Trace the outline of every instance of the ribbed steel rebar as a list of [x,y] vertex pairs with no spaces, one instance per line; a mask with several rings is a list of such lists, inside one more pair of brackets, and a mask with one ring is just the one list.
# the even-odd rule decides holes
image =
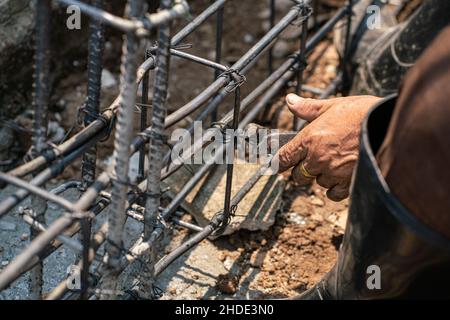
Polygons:
[[[300,38],[300,52],[298,58],[300,62],[299,69],[297,73],[296,86],[295,90],[297,95],[301,95],[301,90],[303,82],[303,78],[304,70],[306,62],[305,57],[306,59],[306,45],[307,39],[308,23],[308,19],[304,19],[301,26],[302,30]],[[294,130],[299,130],[303,126],[305,122],[298,118],[294,116],[293,126]]]
[[[89,27],[88,58],[88,69],[87,100],[85,110],[84,125],[87,126],[99,117],[100,106],[102,68],[102,63],[104,47],[104,30],[102,22],[91,18]],[[80,221],[81,229],[81,234],[83,245],[81,271],[81,292],[80,299],[88,299],[89,275],[89,270],[90,264],[89,255],[91,240],[91,221],[88,216]],[[95,180],[97,153],[97,147],[95,143],[91,148],[87,149],[83,156],[81,170],[82,190],[86,190]],[[103,9],[104,4],[104,0],[93,0],[92,5],[96,8]]]
[[[171,21],[159,26],[157,55],[153,96],[152,111],[152,127],[150,135],[148,159],[149,157],[149,161],[147,177],[147,185],[145,197],[144,230],[144,236],[143,241],[146,242],[150,237],[154,229],[158,222],[158,217],[161,200],[161,171],[163,166],[165,125],[165,121],[167,113],[167,100],[170,60],[171,30]],[[153,298],[153,267],[155,262],[156,252],[156,245],[154,245],[143,253],[143,259],[147,264],[140,276],[144,279],[142,289],[147,298]],[[160,5],[162,11],[172,6],[172,0],[161,0]]]
[[[123,245],[123,231],[126,214],[125,216],[127,193],[129,188],[128,179],[130,148],[133,132],[133,117],[136,100],[136,73],[139,54],[139,40],[135,33],[129,31],[124,40],[121,70],[121,91],[119,101],[119,106],[115,137],[113,159],[112,199],[108,219],[109,225],[106,249],[107,253],[106,260],[106,268],[108,269],[109,275],[103,284],[103,289],[114,291],[116,284],[115,274],[121,257],[121,249]],[[127,10],[131,18],[138,18],[142,13],[143,0],[129,0]],[[111,298],[108,294],[101,298]]]
[[[39,0],[36,6],[36,45],[35,62],[34,85],[34,99],[33,103],[34,118],[31,156],[33,157],[42,153],[47,147],[48,107],[49,102],[50,86],[50,30],[51,0]],[[41,299],[43,282],[43,264],[41,263],[31,270],[29,281],[29,297],[34,300]],[[33,196],[31,200],[32,217],[39,223],[45,223],[45,213],[47,208],[47,204],[45,200],[37,196]],[[30,238],[35,239],[40,232],[31,227],[30,230]]]
[[[102,71],[102,62],[104,47],[104,29],[102,24],[100,21],[92,19],[89,26],[88,59],[88,66],[87,71],[88,75],[87,92],[87,99],[85,108],[84,125],[87,126],[98,118],[100,109],[101,81]],[[97,150],[96,145],[94,145],[84,153],[82,163],[82,171],[81,175],[83,184],[81,188],[85,189],[95,181]],[[104,5],[104,0],[93,0],[93,6],[99,9],[102,9]]]
[[[149,100],[148,96],[149,92],[149,70],[143,75],[142,86],[141,98],[140,111],[140,128],[141,132],[145,130],[148,127],[147,118],[149,104]],[[145,160],[146,156],[145,153],[146,149],[145,148],[145,144],[141,144],[143,145],[139,149],[139,158],[138,177],[138,181],[142,181],[145,177]],[[146,49],[145,56],[145,60],[149,59],[151,55],[150,50]]]
[[[168,85],[168,77],[170,57],[170,22],[159,27],[159,35],[157,57],[157,65],[155,73],[155,78],[152,109],[152,130],[150,136],[150,143],[148,156],[149,158],[149,163],[147,179],[147,186],[145,219],[144,238],[148,238],[152,231],[151,226],[156,224],[158,209],[160,205],[161,190],[160,185],[163,155],[164,137],[165,121],[167,113],[167,108],[166,104]],[[161,7],[164,9],[170,7],[172,0],[161,0]]]

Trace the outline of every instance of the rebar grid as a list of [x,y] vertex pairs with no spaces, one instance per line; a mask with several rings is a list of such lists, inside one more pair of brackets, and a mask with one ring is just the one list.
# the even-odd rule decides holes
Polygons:
[[[224,206],[204,228],[181,221],[174,214],[183,200],[196,185],[215,165],[211,162],[204,164],[166,207],[161,208],[161,182],[182,166],[170,162],[169,155],[162,152],[166,140],[163,131],[203,107],[195,120],[203,120],[209,117],[222,128],[243,128],[253,120],[293,77],[297,80],[296,93],[302,91],[302,78],[308,56],[319,42],[331,31],[338,21],[352,15],[352,0],[307,40],[307,22],[312,13],[310,0],[293,0],[292,9],[275,24],[275,0],[270,0],[271,28],[253,47],[231,66],[222,64],[222,40],[225,0],[217,0],[171,38],[170,21],[188,15],[189,8],[185,0],[161,0],[159,12],[144,14],[144,0],[128,0],[125,18],[114,16],[102,9],[108,0],[94,0],[91,5],[76,0],[58,0],[53,2],[66,6],[77,5],[90,19],[87,104],[80,108],[84,113],[84,128],[58,146],[51,146],[46,139],[46,119],[49,100],[49,31],[51,0],[37,0],[36,60],[35,77],[33,146],[29,161],[6,173],[0,173],[1,185],[10,184],[19,188],[14,194],[0,202],[0,218],[11,212],[14,207],[30,195],[38,207],[20,209],[24,220],[32,230],[32,241],[0,274],[0,291],[7,288],[20,277],[29,272],[33,273],[29,297],[36,299],[42,298],[42,262],[63,245],[75,251],[80,256],[78,264],[81,271],[81,288],[71,291],[64,280],[47,295],[47,299],[74,299],[130,297],[143,293],[139,287],[148,293],[145,298],[157,298],[160,294],[153,284],[156,277],[185,252],[213,234],[218,234],[227,226],[238,204],[265,172],[264,166],[231,198],[233,161],[228,162]],[[170,55],[211,67],[214,81],[195,98],[169,115],[166,110]],[[120,94],[110,107],[99,112],[104,34],[103,30],[107,25],[125,33],[122,58]],[[182,41],[213,15],[216,15],[215,57],[213,61],[184,52]],[[273,70],[272,48],[279,35],[293,22],[302,28],[299,49],[277,68]],[[171,223],[197,232],[192,238],[157,262],[156,246],[165,230]],[[267,50],[270,75],[242,100],[240,86],[245,83],[245,75]],[[114,124],[116,128],[114,143],[113,165],[96,177],[96,144],[109,135]],[[79,157],[83,157],[80,181],[69,181],[50,191],[45,190],[45,183],[56,177]],[[139,262],[143,269],[134,287],[126,293],[117,289],[117,279],[127,266]],[[123,244],[123,228],[128,217],[144,223],[144,233],[132,247],[125,248]],[[47,227],[44,217],[47,201],[56,204],[66,212]],[[140,153],[138,181],[133,184],[128,179],[129,158],[136,152]],[[235,97],[233,109],[217,122],[217,108],[231,92]],[[149,82],[148,73],[155,69],[151,126],[147,122]],[[141,109],[141,133],[133,137],[133,110],[137,104]],[[324,91],[311,88],[325,98],[337,90],[342,80],[342,74]],[[80,198],[73,204],[60,195],[71,187],[80,190]],[[108,220],[97,230],[91,232],[92,221],[107,208]],[[158,46],[145,48],[151,28],[159,27]],[[208,141],[208,130],[201,140],[196,142],[185,157],[189,158],[204,147],[202,141]],[[214,156],[220,159],[226,149],[235,144],[228,141]],[[142,101],[136,102],[137,87],[142,82]],[[99,260],[100,266],[95,271],[91,269],[93,260]],[[145,151],[148,144],[149,166],[145,167]],[[97,252],[104,243],[106,253],[102,256]],[[71,236],[81,234],[81,242]],[[345,65],[348,55],[340,62]],[[298,129],[301,125],[297,122],[293,125]],[[143,64],[137,64],[145,56]],[[30,182],[24,179],[32,175]],[[347,29],[351,23],[348,17]],[[188,129],[192,133],[192,124]]]

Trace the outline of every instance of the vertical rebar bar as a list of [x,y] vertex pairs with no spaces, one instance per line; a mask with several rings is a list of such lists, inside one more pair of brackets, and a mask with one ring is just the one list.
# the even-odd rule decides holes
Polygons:
[[[140,117],[140,130],[141,132],[148,128],[148,108],[150,107],[149,102],[148,93],[149,95],[149,80],[150,70],[154,70],[154,66],[147,70],[142,77],[141,86],[141,94]],[[139,149],[139,163],[138,168],[137,181],[140,182],[145,179],[145,170],[146,148],[146,142]],[[157,38],[157,29],[151,29],[149,39],[147,39],[146,46],[150,46],[145,48],[145,62],[151,57],[155,58],[152,53],[153,48],[151,46]],[[156,13],[160,5],[158,1],[151,1],[148,5],[148,13]]]
[[[128,177],[130,150],[130,145],[132,140],[133,128],[133,118],[136,99],[136,78],[137,64],[139,53],[139,39],[135,33],[129,31],[126,35],[124,40],[121,69],[121,91],[119,99],[119,106],[114,145],[113,162],[112,196],[108,221],[109,223],[105,262],[106,272],[107,275],[102,284],[105,293],[101,295],[101,298],[106,299],[111,297],[111,290],[114,291],[116,286],[116,278],[119,267],[123,244],[123,230],[126,219],[126,206],[128,186]],[[142,0],[129,0],[127,6],[128,15],[132,18],[138,18],[143,12]]]
[[[103,63],[102,63],[104,48],[104,28],[101,22],[95,19],[91,19],[89,25],[88,58],[88,64],[87,71],[88,75],[87,92],[87,99],[85,108],[84,123],[85,127],[97,119],[100,111],[101,82]],[[81,290],[80,299],[84,300],[88,299],[89,278],[89,267],[90,269],[89,255],[91,240],[91,223],[90,219],[86,217],[81,220],[81,234],[83,246],[81,276]],[[82,182],[81,189],[86,190],[95,180],[96,170],[97,148],[96,143],[83,154],[81,173]],[[103,9],[104,5],[104,0],[93,0],[92,5],[97,8]]]
[[345,94],[349,89],[350,85],[349,72],[349,61],[350,56],[349,55],[351,44],[351,32],[353,12],[353,0],[348,0],[347,11],[347,25],[345,37],[345,44],[343,57],[341,60],[342,82],[342,90]]
[[[305,58],[306,60],[306,46],[308,26],[308,17],[302,23],[302,30],[300,38],[299,70],[298,70],[296,78],[296,88],[295,90],[297,95],[301,95],[301,90],[303,82],[303,76],[306,63]],[[294,115],[293,129],[299,131],[305,123],[305,121],[295,116]]]
[[33,144],[33,153],[38,154],[42,152],[46,149],[48,110],[50,86],[50,30],[51,0],[38,0],[36,7],[36,43],[34,85],[34,113],[33,136],[32,140]]
[[[149,90],[149,70],[143,75],[142,86],[141,96],[140,113],[140,130],[143,131],[148,127],[148,123],[147,117],[149,102],[148,96]],[[144,179],[145,165],[145,156],[146,145],[144,144],[139,148],[139,153],[138,181],[142,181]],[[146,61],[151,55],[150,49],[146,49],[145,54]]]
[[[149,154],[148,152],[149,163],[147,177],[146,197],[144,219],[144,235],[143,242],[146,243],[151,237],[152,233],[157,225],[161,198],[161,171],[163,167],[163,154],[165,121],[167,113],[167,108],[166,104],[167,100],[169,68],[170,64],[171,28],[171,21],[159,25],[158,36],[158,44],[152,107],[152,127],[149,145]],[[142,284],[141,291],[144,296],[150,299],[154,298],[153,289],[154,266],[156,258],[156,243],[144,251],[142,255],[143,259],[146,263],[139,275]],[[172,0],[161,0],[160,7],[163,10],[171,7]]]
[[[220,64],[222,59],[222,43],[223,27],[223,23],[224,7],[222,7],[217,11],[216,18],[216,33],[215,58],[215,62]],[[212,122],[218,121],[217,120],[217,109],[216,109],[211,113],[211,118]],[[220,75],[221,71],[216,69],[214,73],[214,79],[216,80]]]
[[83,249],[82,252],[81,277],[80,275],[81,288],[80,299],[83,300],[87,300],[89,296],[89,278],[90,258],[89,260],[91,245],[91,228],[92,228],[90,219],[86,217],[86,218],[81,219],[80,223],[81,225],[81,232]]
[[[84,125],[85,127],[98,118],[100,107],[101,84],[102,66],[102,62],[104,47],[104,30],[102,23],[96,19],[91,19],[89,26],[88,59],[88,66],[87,71],[88,75],[87,92],[87,99],[85,108]],[[96,170],[97,147],[94,145],[85,152],[82,161],[82,189],[85,190],[94,182]],[[102,9],[104,5],[104,0],[94,0],[92,4],[97,8]]]
[[[157,219],[160,202],[161,191],[160,184],[163,155],[164,137],[165,120],[167,113],[166,104],[168,85],[168,73],[170,61],[170,37],[171,23],[167,22],[159,27],[159,34],[154,88],[152,108],[152,128],[150,140],[149,155],[149,164],[147,180],[147,187],[145,219],[144,238],[150,236]],[[164,9],[171,7],[172,0],[161,0],[161,8]]]
[[223,232],[227,224],[230,220],[234,210],[231,206],[231,200],[232,186],[234,163],[235,158],[234,151],[237,140],[237,130],[239,126],[239,121],[241,102],[240,88],[238,85],[235,90],[235,97],[233,113],[232,134],[227,136],[226,141],[227,145],[226,150],[226,157],[227,165],[226,180],[224,202],[224,207],[223,212],[224,216],[223,223],[218,233]]
[[[50,32],[51,0],[38,0],[36,6],[36,31],[35,48],[36,46],[35,60],[33,109],[34,117],[32,144],[32,151],[31,156],[33,157],[42,153],[47,148],[46,144],[48,120],[48,109],[50,89]],[[29,288],[29,299],[34,300],[41,299],[43,282],[43,263],[41,262],[30,271]],[[47,207],[47,201],[36,196],[31,197],[31,206],[33,218],[40,223],[45,223],[45,214]],[[30,238],[33,239],[40,233],[31,227],[30,230]]]

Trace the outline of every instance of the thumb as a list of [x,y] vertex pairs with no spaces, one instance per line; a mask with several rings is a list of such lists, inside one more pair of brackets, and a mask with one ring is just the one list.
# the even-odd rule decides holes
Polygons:
[[296,116],[309,122],[314,120],[329,109],[332,105],[331,100],[320,100],[316,99],[304,98],[298,96],[294,94],[288,94],[286,98],[287,104],[291,112]]

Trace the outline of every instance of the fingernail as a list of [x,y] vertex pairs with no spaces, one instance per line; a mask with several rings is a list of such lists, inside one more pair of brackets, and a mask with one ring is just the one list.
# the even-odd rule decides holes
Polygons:
[[287,97],[287,103],[292,105],[296,104],[299,98],[297,95],[293,94],[288,94]]

